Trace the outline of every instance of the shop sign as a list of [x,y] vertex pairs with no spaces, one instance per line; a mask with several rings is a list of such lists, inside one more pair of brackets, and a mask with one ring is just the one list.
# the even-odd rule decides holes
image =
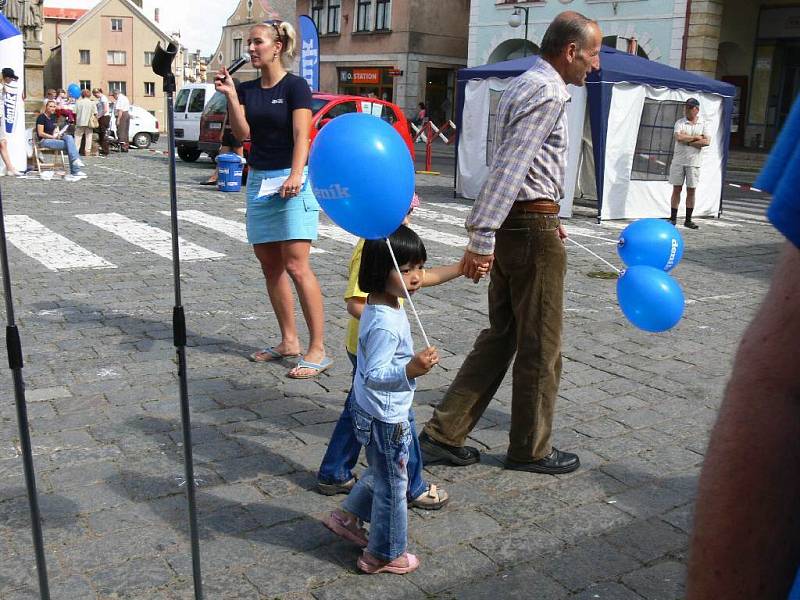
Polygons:
[[380,73],[380,69],[365,69],[356,68],[352,69],[344,69],[339,71],[339,78],[341,83],[358,84],[364,84],[379,85],[381,80]]
[[780,8],[762,9],[760,17],[758,37],[762,39],[783,38],[800,38],[800,7],[788,7],[786,8]]

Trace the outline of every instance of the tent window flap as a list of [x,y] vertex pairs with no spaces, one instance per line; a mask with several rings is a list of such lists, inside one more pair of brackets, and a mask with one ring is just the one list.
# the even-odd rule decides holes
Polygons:
[[661,101],[650,98],[645,98],[637,138],[630,176],[632,180],[667,181],[674,148],[674,125],[683,113],[683,103],[671,100]]

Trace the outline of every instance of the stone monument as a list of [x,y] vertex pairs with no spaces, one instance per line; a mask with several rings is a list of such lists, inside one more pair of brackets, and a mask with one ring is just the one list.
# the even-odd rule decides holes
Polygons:
[[40,108],[44,92],[43,79],[44,66],[42,45],[43,13],[43,0],[0,0],[0,6],[5,17],[23,33],[25,58],[24,85],[27,108]]

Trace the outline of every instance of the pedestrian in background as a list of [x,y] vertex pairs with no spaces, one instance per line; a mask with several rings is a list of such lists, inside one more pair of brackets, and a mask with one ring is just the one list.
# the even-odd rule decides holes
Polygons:
[[674,127],[674,150],[669,172],[669,182],[673,187],[673,192],[671,198],[671,212],[669,220],[674,226],[676,223],[682,189],[685,181],[686,187],[686,214],[683,226],[692,229],[700,228],[692,220],[693,211],[695,206],[695,193],[700,177],[700,169],[702,162],[702,149],[710,144],[710,134],[707,122],[700,117],[700,102],[695,98],[689,98],[685,104],[685,116],[677,121]]
[[545,31],[541,46],[541,59],[509,85],[499,103],[496,130],[496,148],[490,172],[466,222],[470,240],[463,256],[464,274],[477,282],[480,268],[492,267],[488,296],[489,328],[482,331],[419,439],[427,463],[437,460],[463,466],[480,461],[479,450],[463,444],[492,400],[513,360],[512,405],[506,468],[548,474],[569,473],[581,465],[577,454],[560,451],[551,445],[552,421],[560,381],[564,280],[566,270],[565,231],[559,220],[559,202],[563,195],[567,156],[567,84],[582,86],[588,73],[598,68],[602,35],[597,23],[574,11],[560,13]]
[[111,94],[114,99],[114,107],[116,122],[116,133],[120,146],[120,152],[128,152],[129,148],[129,129],[130,117],[129,113],[130,107],[130,103],[127,96],[115,89]]
[[75,111],[76,115],[75,132],[75,139],[77,147],[82,150],[81,155],[86,156],[91,154],[93,133],[95,127],[98,123],[97,116],[97,107],[89,89],[82,89],[80,98],[76,103]]
[[93,95],[96,100],[97,113],[98,119],[98,144],[100,148],[99,154],[106,157],[109,153],[108,130],[110,126],[111,113],[108,99],[103,93],[102,87],[93,89]]

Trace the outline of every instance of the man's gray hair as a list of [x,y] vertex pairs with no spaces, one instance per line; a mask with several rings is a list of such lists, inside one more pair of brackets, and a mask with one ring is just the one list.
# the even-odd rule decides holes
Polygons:
[[575,43],[578,48],[585,48],[591,33],[591,26],[597,23],[582,14],[572,11],[566,11],[558,15],[549,26],[543,37],[540,49],[540,54],[545,57],[556,57],[569,43]]

